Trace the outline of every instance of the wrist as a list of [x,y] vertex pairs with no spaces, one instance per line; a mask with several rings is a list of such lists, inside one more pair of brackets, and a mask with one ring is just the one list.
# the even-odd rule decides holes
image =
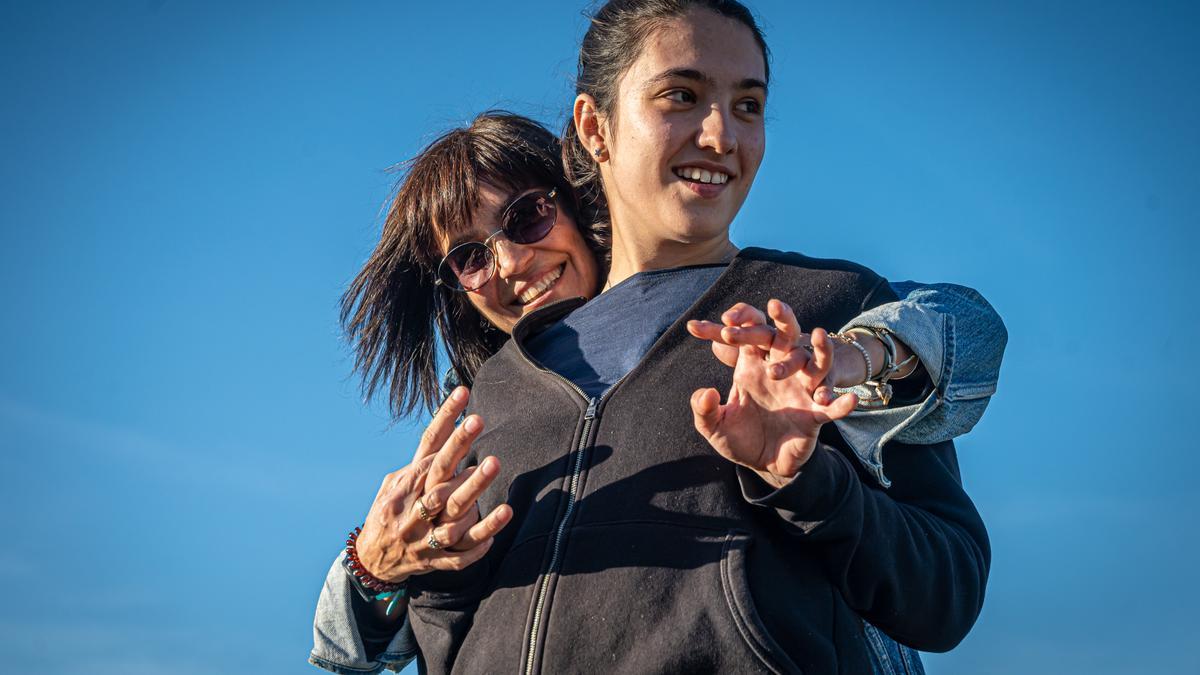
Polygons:
[[355,528],[347,537],[343,567],[356,592],[367,602],[384,601],[389,601],[389,614],[393,605],[401,598],[405,596],[407,577],[398,580],[392,579],[385,580],[375,576],[368,570],[359,557],[357,543],[361,528]]
[[867,373],[866,377],[853,384],[858,385],[874,378],[880,373],[886,358],[886,349],[882,342],[873,333],[866,329],[855,327],[846,332],[867,351],[870,357],[871,372]]
[[754,469],[754,472],[766,483],[774,489],[778,489],[782,487],[790,481],[792,477],[784,477],[765,470]]

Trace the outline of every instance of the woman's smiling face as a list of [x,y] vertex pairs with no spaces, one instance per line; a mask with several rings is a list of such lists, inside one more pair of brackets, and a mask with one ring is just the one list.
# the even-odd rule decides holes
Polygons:
[[[518,320],[527,313],[558,300],[577,297],[592,298],[598,289],[599,269],[594,255],[584,239],[573,218],[562,208],[558,208],[555,225],[542,240],[528,244],[514,244],[503,235],[495,236],[489,244],[496,258],[496,268],[492,278],[480,288],[466,293],[470,302],[483,317],[498,329],[510,334]],[[454,243],[443,233],[439,238],[443,255],[455,244],[462,241],[482,241],[501,227],[501,216],[514,199],[530,191],[523,190],[513,194],[486,183],[479,183],[478,206],[474,209],[469,227],[457,232]]]
[[619,81],[616,106],[604,120],[607,161],[600,165],[616,237],[652,246],[659,241],[693,243],[728,236],[728,228],[744,201],[765,153],[764,109],[767,92],[765,56],[752,31],[741,23],[704,9],[694,9],[685,16],[666,21],[646,39],[642,51]]

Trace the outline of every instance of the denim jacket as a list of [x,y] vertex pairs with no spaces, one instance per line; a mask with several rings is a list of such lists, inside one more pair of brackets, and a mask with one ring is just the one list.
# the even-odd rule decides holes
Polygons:
[[[909,443],[936,443],[963,435],[980,419],[995,388],[1007,338],[1003,322],[987,301],[976,290],[951,284],[922,285],[911,281],[891,284],[901,300],[876,307],[851,320],[842,330],[858,326],[890,330],[921,359],[934,385],[932,394],[917,404],[854,412],[848,419],[836,421],[839,430],[866,467],[886,488],[889,484],[882,467],[882,445],[893,439]],[[418,656],[418,647],[406,620],[383,654],[367,655],[356,624],[350,596],[354,591],[341,565],[340,554],[329,570],[319,598],[314,624],[314,646],[308,661],[331,672],[349,674],[376,673],[386,668],[398,671]],[[923,671],[917,651],[898,644],[869,624],[864,624],[877,675],[900,673],[919,675]]]
[[[924,365],[934,385],[934,391],[921,402],[909,405],[856,411],[847,418],[835,422],[841,434],[855,450],[858,457],[884,488],[889,486],[882,464],[882,446],[890,440],[916,444],[932,444],[952,439],[967,433],[982,416],[996,387],[1007,336],[1003,321],[986,300],[974,289],[950,284],[921,284],[909,281],[891,284],[901,301],[880,305],[858,316],[842,328],[843,332],[854,327],[887,329],[905,343]],[[853,389],[862,396],[868,393],[864,387]]]

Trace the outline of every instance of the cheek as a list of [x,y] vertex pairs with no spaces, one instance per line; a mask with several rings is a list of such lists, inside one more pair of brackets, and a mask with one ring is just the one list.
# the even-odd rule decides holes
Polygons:
[[[510,313],[501,305],[493,293],[484,293],[473,292],[468,294],[468,300],[485,321],[509,333],[514,322],[508,315]],[[489,282],[489,291],[491,285]]]
[[755,172],[763,160],[765,153],[766,139],[764,130],[759,129],[747,135],[745,143],[747,163],[747,169]]

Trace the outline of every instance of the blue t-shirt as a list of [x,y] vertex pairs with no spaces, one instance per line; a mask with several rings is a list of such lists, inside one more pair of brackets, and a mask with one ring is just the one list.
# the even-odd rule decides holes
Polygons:
[[539,363],[576,384],[591,398],[598,397],[635,367],[654,343],[716,280],[726,268],[726,263],[659,270],[637,273],[603,293],[531,339],[527,345],[528,351]]

